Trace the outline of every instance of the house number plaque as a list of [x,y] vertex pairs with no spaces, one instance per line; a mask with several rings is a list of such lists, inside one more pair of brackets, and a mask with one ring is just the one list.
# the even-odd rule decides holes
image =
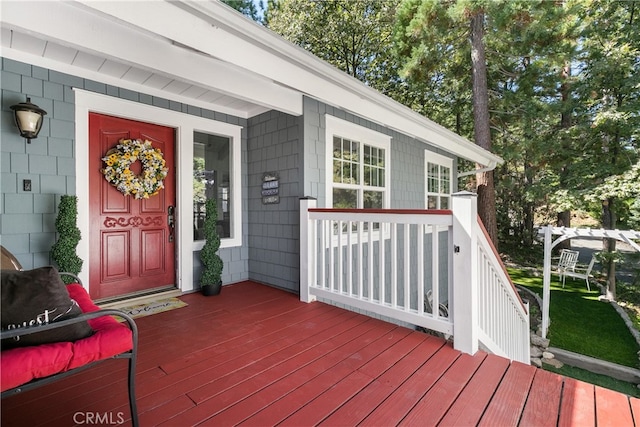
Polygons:
[[267,172],[263,174],[261,196],[262,194],[262,204],[278,204],[280,200],[279,197],[279,174],[276,172]]

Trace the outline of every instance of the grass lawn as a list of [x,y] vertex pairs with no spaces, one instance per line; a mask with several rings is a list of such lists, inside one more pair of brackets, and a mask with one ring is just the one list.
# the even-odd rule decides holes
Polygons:
[[[626,366],[638,368],[638,358],[637,353],[640,348],[619,315],[609,303],[598,301],[599,292],[595,291],[588,292],[583,281],[567,279],[564,290],[557,281],[557,276],[553,275],[551,285],[550,310],[550,325],[547,337],[551,340],[549,345]],[[508,268],[509,273],[514,283],[524,286],[536,293],[542,298],[543,284],[543,277],[535,277],[523,270]]]

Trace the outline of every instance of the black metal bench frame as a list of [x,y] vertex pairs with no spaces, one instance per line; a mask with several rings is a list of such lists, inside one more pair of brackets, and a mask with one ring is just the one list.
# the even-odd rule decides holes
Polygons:
[[[139,427],[135,391],[135,376],[137,355],[138,329],[132,317],[122,311],[115,309],[102,309],[94,312],[84,313],[75,318],[43,325],[39,325],[26,328],[15,329],[1,332],[0,335],[1,340],[45,331],[63,327],[76,323],[105,316],[115,316],[124,319],[132,333],[132,349],[126,352],[107,358],[88,363],[70,370],[51,375],[47,377],[35,379],[29,382],[13,388],[4,391],[0,394],[2,399],[46,385],[88,369],[107,360],[116,359],[128,359],[128,387],[129,403],[132,423],[134,427]],[[66,275],[71,276],[75,279],[77,283],[81,284],[80,279],[76,276],[69,273],[65,273],[61,272],[60,275]]]

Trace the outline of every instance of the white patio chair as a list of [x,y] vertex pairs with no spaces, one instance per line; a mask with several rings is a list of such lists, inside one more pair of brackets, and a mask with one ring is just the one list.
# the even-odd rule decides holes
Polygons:
[[560,253],[560,257],[558,263],[554,272],[559,275],[559,276],[562,281],[562,287],[564,288],[565,283],[565,279],[568,273],[574,273],[576,266],[578,260],[579,252],[566,249],[562,249]]
[[564,278],[569,277],[581,279],[585,280],[587,288],[590,291],[589,279],[596,260],[596,255],[595,252],[592,257],[590,262],[586,268],[581,268],[576,265],[572,270],[568,270],[564,272],[563,277],[563,288],[564,286]]

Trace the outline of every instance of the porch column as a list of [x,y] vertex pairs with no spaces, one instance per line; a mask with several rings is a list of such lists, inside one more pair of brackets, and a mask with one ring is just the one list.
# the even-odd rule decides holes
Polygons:
[[452,194],[453,225],[452,229],[453,245],[453,275],[452,279],[453,293],[453,326],[454,348],[469,354],[475,354],[478,349],[478,281],[477,274],[478,252],[476,232],[478,228],[477,203],[477,194],[464,191]]
[[309,216],[309,209],[315,208],[317,204],[317,199],[310,197],[300,198],[300,291],[300,300],[308,303],[316,300],[315,296],[310,294],[310,286],[313,282],[314,269],[316,253],[315,249],[315,242],[314,238],[315,234]]

